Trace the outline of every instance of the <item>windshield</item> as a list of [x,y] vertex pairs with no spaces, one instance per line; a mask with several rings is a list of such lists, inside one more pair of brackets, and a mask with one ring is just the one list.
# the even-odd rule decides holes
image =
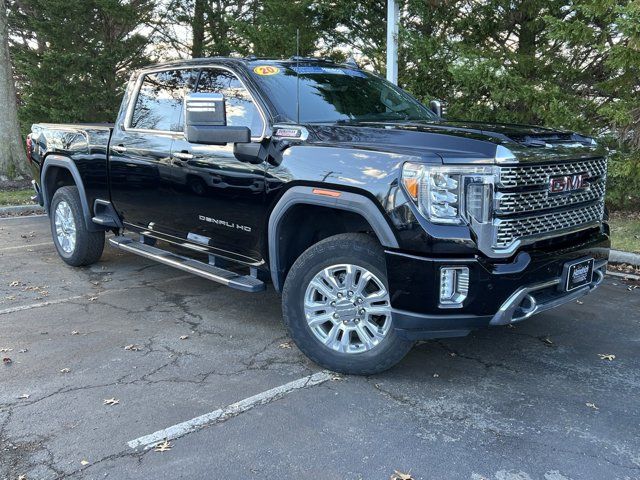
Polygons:
[[[254,77],[259,83],[278,111],[278,121],[298,122],[298,115],[296,101],[296,92],[299,87],[299,123],[329,123],[416,121],[433,120],[437,117],[428,109],[404,91],[389,82],[369,73],[347,67],[307,65],[287,66],[280,64],[269,64],[254,66],[251,71]],[[299,75],[299,86],[296,84]]]

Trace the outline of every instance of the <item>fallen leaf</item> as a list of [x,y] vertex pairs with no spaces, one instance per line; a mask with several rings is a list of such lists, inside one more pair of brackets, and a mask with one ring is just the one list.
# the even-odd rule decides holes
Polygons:
[[155,446],[154,451],[159,452],[165,452],[170,451],[173,445],[167,440],[163,441],[165,442],[159,443]]
[[28,394],[23,394],[19,396],[18,399],[27,399],[31,396]]
[[576,303],[580,305],[583,305],[584,303],[583,301],[577,300]]
[[279,348],[284,349],[291,349],[292,347],[290,343],[288,342],[283,343],[279,344]]
[[17,353],[27,353],[28,351],[28,349],[25,348],[25,349],[18,350],[20,351]]
[[516,327],[516,326],[512,324],[508,324],[507,327],[508,328],[515,329]]
[[27,480],[27,479],[26,475],[19,475],[18,478],[18,480]]
[[13,351],[13,349],[11,348],[1,348],[0,351],[0,353],[7,353]]
[[95,302],[93,301],[97,300],[97,297],[90,297],[88,300],[91,302]]
[[68,368],[64,368],[60,370],[60,373],[69,373],[71,370]]
[[119,403],[119,400],[114,398],[109,398],[111,399],[104,399],[103,405],[109,405],[111,406],[120,404]]
[[549,345],[554,345],[554,343],[549,337],[546,337],[542,338],[542,340],[543,342]]
[[603,360],[613,361],[616,357],[614,354],[598,354],[598,355],[602,361]]
[[178,338],[181,340],[185,340],[189,338],[189,336],[187,335],[183,335]]
[[8,365],[10,365],[12,363],[12,359],[8,357],[4,357],[3,360],[3,364]]
[[390,480],[413,480],[413,478],[410,473],[403,473],[397,470],[395,470],[393,475],[391,475]]
[[79,335],[79,332],[74,330],[74,331],[71,332],[71,335]]
[[585,405],[590,408],[594,409],[595,410],[599,410],[599,408],[593,403],[589,402],[588,401]]
[[454,352],[450,352],[449,355],[449,356],[454,357],[458,355]]
[[85,461],[84,459],[80,461],[81,465],[84,466],[89,465],[90,462],[86,460]]
[[124,350],[131,351],[139,351],[143,348],[142,347],[136,344],[129,344],[131,345],[126,345],[124,348]]
[[340,381],[344,379],[345,378],[338,374],[334,374],[331,378],[332,381]]
[[439,378],[439,374],[438,373],[434,373],[433,376],[435,378]]
[[9,286],[12,287],[16,287],[21,285],[21,282],[17,281],[13,281],[9,283]]

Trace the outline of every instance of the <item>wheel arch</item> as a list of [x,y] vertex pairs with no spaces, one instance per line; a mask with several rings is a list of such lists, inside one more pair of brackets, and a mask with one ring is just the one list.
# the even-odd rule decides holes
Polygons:
[[61,171],[67,172],[73,181],[73,183],[66,183],[63,185],[72,185],[78,188],[83,214],[85,225],[89,231],[103,230],[93,223],[91,212],[83,182],[79,171],[73,160],[68,157],[54,154],[51,154],[45,157],[41,174],[41,187],[45,211],[49,213],[51,202],[54,194],[59,186],[56,181],[59,177]]
[[[268,244],[269,264],[272,281],[276,291],[281,291],[291,261],[287,261],[286,255],[287,247],[290,243],[280,241],[282,232],[288,220],[288,214],[292,213],[296,207],[306,206],[324,209],[328,211],[339,212],[346,214],[350,217],[348,221],[353,221],[357,218],[361,219],[369,228],[383,247],[394,248],[399,247],[396,237],[391,227],[380,210],[372,200],[363,195],[351,192],[339,191],[340,196],[330,196],[314,193],[316,187],[304,186],[294,186],[285,192],[275,206],[270,215],[268,225]],[[350,230],[343,230],[335,233],[345,233]]]

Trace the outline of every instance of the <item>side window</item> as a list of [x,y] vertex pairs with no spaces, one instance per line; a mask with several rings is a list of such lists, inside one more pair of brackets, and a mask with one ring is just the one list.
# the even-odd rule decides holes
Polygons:
[[129,128],[166,131],[182,131],[180,123],[184,96],[186,91],[192,91],[197,79],[197,71],[191,70],[172,70],[162,72],[147,74],[144,78],[136,100]]
[[244,126],[249,127],[253,136],[259,136],[263,133],[264,124],[261,116],[248,91],[234,74],[225,70],[213,69],[204,69],[201,74],[197,89],[198,92],[211,93],[220,93],[224,95],[226,104],[226,110],[227,124],[230,126]]

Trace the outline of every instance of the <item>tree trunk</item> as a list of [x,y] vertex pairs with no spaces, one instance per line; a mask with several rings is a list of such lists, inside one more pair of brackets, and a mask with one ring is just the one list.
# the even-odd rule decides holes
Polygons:
[[27,171],[25,160],[25,155],[22,145],[17,114],[16,94],[9,48],[7,13],[5,0],[0,0],[0,130],[0,177],[5,176],[13,178]]
[[205,30],[205,0],[195,0],[194,16],[192,23],[193,40],[192,45],[192,58],[198,58],[203,57]]

